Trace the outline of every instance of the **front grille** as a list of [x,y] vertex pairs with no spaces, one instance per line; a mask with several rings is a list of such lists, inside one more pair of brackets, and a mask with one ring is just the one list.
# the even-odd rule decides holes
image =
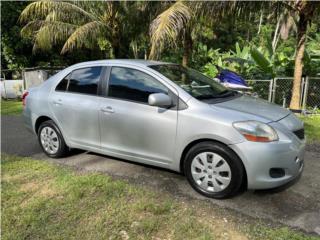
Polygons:
[[292,132],[300,139],[303,140],[304,138],[304,128],[300,129]]

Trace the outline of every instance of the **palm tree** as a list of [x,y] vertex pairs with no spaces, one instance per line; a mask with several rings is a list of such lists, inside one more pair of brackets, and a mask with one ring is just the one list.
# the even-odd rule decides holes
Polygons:
[[[126,53],[121,52],[121,42],[122,38],[130,33],[133,39],[137,38],[141,32],[137,31],[137,27],[132,27],[137,19],[141,17],[147,17],[146,14],[150,14],[149,2],[125,2],[103,1],[103,2],[89,1],[64,2],[58,1],[38,1],[29,4],[23,11],[20,16],[20,22],[26,24],[23,28],[21,32],[23,36],[32,36],[34,43],[33,51],[46,50],[60,43],[64,43],[60,53],[63,54],[81,48],[89,48],[91,49],[99,47],[103,49],[110,45],[112,52],[108,56],[123,57]],[[128,48],[131,42],[124,41]],[[136,24],[141,29],[140,25]]]
[[[289,108],[295,110],[300,109],[301,87],[302,76],[303,70],[303,60],[305,53],[305,47],[307,36],[307,31],[308,25],[312,20],[315,16],[320,7],[320,3],[301,0],[296,1],[282,2],[274,2],[268,6],[266,5],[268,9],[276,7],[280,10],[278,14],[279,15],[272,43],[272,54],[275,52],[277,43],[280,36],[285,41],[288,37],[289,31],[293,29],[295,30],[297,36],[297,40],[295,54],[295,59],[294,78],[292,91],[292,95]],[[264,66],[263,70],[266,72],[270,72],[275,77],[275,72],[273,69],[272,59],[267,61],[256,49],[253,49],[252,56],[256,62],[260,67]]]
[[258,14],[260,9],[262,9],[264,5],[269,4],[265,2],[256,2],[226,1],[202,1],[198,2],[178,1],[172,4],[164,3],[164,10],[154,19],[150,25],[151,47],[149,58],[154,59],[158,59],[162,51],[169,46],[170,47],[175,47],[182,42],[183,48],[182,65],[186,66],[189,62],[192,50],[193,40],[192,36],[197,34],[195,25],[198,23],[200,18],[205,18],[207,22],[212,25],[219,22],[221,18],[227,16],[231,18],[235,16],[243,18],[253,17],[246,14],[249,12],[253,15]]
[[320,2],[312,2],[306,1],[298,0],[294,2],[288,2],[286,5],[290,10],[298,14],[299,19],[297,25],[297,34],[296,53],[295,60],[294,79],[291,99],[290,104],[290,109],[296,110],[300,109],[301,85],[302,76],[303,70],[303,59],[305,52],[305,48],[307,33],[308,25],[312,20],[315,15],[315,13],[319,10],[320,6]]
[[153,20],[150,26],[151,44],[151,49],[150,53],[149,58],[153,59],[157,59],[167,43],[172,46],[177,46],[176,43],[177,39],[183,34],[184,42],[184,46],[183,65],[187,65],[187,63],[192,46],[191,31],[190,33],[191,27],[189,26],[191,17],[192,17],[191,10],[187,4],[180,1],[173,4],[159,15]]
[[177,46],[178,41],[183,42],[183,53],[182,64],[187,65],[192,49],[192,37],[193,25],[201,15],[207,16],[206,20],[213,21],[225,15],[248,16],[259,13],[263,10],[271,12],[275,11],[278,16],[277,26],[275,30],[273,42],[273,51],[274,53],[280,34],[285,40],[289,29],[294,25],[292,15],[297,14],[299,19],[296,25],[297,39],[295,61],[294,80],[290,105],[291,109],[300,109],[301,81],[303,66],[303,62],[308,24],[311,22],[315,14],[319,9],[320,2],[315,2],[300,0],[286,2],[275,1],[267,2],[243,2],[239,1],[211,2],[189,2],[179,1],[170,5],[150,24],[151,46],[151,51],[149,57],[153,59],[157,59],[164,48],[170,46]]

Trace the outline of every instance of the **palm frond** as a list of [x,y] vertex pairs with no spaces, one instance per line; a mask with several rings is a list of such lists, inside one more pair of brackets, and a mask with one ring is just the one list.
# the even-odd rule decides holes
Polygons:
[[86,22],[86,20],[82,15],[78,14],[79,15],[73,14],[72,19],[69,18],[71,17],[69,13],[66,13],[62,11],[56,10],[52,10],[51,12],[46,15],[45,20],[48,21],[58,21],[63,22],[70,23],[78,25],[80,25]]
[[[34,40],[35,39],[41,30],[41,28],[46,27],[48,28],[56,34],[59,38],[59,40],[66,40],[68,36],[72,34],[72,32],[79,26],[72,24],[66,23],[58,21],[35,20],[34,20],[25,25],[21,30],[21,33],[22,37],[27,37],[34,36]],[[56,40],[52,40],[51,43],[56,43]],[[63,37],[59,37],[60,36],[65,36]],[[54,38],[57,39],[57,37]]]
[[80,17],[86,19],[95,20],[95,16],[75,4],[69,3],[70,2],[54,1],[37,1],[30,4],[24,9],[20,15],[19,20],[19,21],[23,23],[27,22],[31,20],[39,19],[43,19],[49,14],[54,11],[56,14],[61,13],[58,15],[64,15],[64,17],[71,21],[75,19]]
[[40,26],[39,30],[37,31],[36,32],[34,39],[34,45],[33,50],[34,52],[40,49],[43,50],[48,50],[52,48],[55,44],[63,42],[76,30],[78,26],[76,25],[71,24],[57,21],[33,21],[24,27],[24,31],[29,31],[28,29],[29,27],[31,32],[32,31],[38,27]]
[[155,20],[153,20],[150,26],[151,44],[151,49],[149,57],[152,59],[157,58],[159,54],[163,49],[166,44],[173,46],[175,46],[177,38],[179,35],[182,29],[185,29],[192,15],[188,6],[180,1],[175,3],[170,7],[158,16]]
[[190,9],[194,12],[196,16],[209,16],[211,17],[207,20],[214,19],[221,17],[229,13],[233,12],[236,4],[236,1],[199,1],[195,2],[188,2],[189,4]]
[[44,25],[45,21],[43,20],[34,20],[29,22],[22,28],[20,33],[23,38],[28,38],[34,36],[35,31],[36,32]]
[[68,39],[65,43],[61,52],[61,54],[63,54],[74,49],[75,48],[80,48],[84,46],[92,46],[96,44],[97,44],[97,39],[102,36],[104,35],[106,27],[101,22],[97,21],[93,21],[83,25],[77,28]]

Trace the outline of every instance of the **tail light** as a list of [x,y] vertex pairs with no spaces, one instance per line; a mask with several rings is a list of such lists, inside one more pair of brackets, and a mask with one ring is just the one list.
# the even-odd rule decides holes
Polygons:
[[27,92],[27,91],[23,93],[22,98],[22,103],[24,107],[26,104],[26,97],[28,96],[29,92]]

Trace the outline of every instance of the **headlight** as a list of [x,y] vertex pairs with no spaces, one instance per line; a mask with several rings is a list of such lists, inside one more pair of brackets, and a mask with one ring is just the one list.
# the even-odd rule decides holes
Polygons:
[[264,123],[256,121],[244,121],[242,122],[235,122],[233,123],[233,127],[241,133],[248,141],[259,142],[267,142],[276,141],[278,140],[278,136],[275,130],[270,126]]

